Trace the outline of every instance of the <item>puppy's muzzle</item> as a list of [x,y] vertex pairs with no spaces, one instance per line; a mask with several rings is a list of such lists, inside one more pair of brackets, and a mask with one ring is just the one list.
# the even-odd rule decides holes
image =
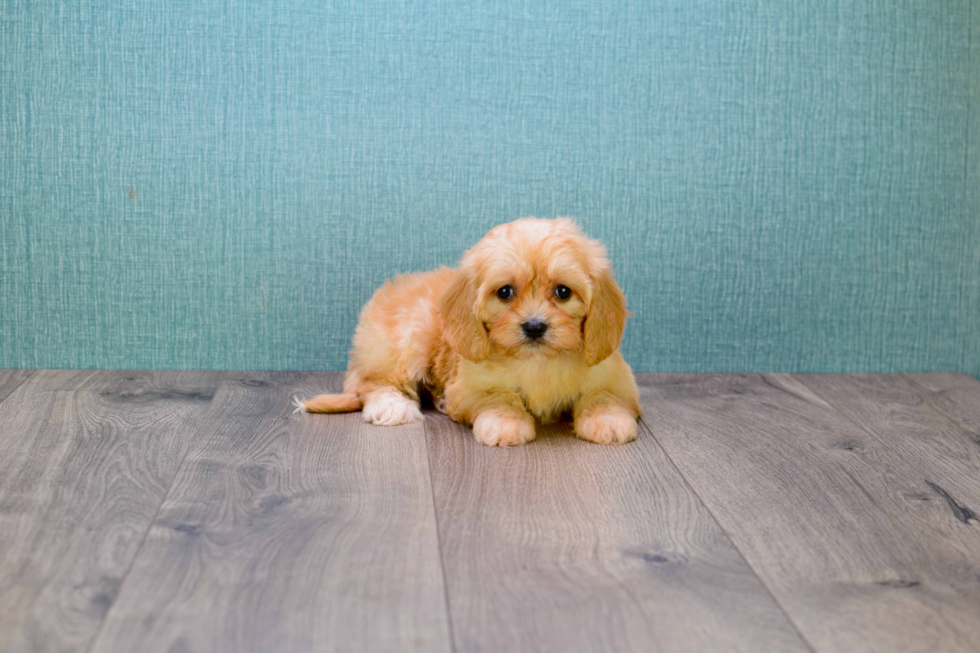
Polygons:
[[538,319],[531,319],[522,324],[522,329],[527,338],[533,341],[538,340],[544,336],[548,329],[547,323]]

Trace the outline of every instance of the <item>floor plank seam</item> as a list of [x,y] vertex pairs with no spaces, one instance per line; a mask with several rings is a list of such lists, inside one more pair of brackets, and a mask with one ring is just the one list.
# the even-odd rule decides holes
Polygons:
[[217,385],[214,393],[193,437],[189,440],[188,445],[174,474],[144,534],[136,551],[120,581],[118,589],[111,603],[107,609],[85,653],[91,653],[99,640],[112,610],[116,605],[136,561],[142,552],[149,534],[159,515],[162,508],[170,494],[182,468],[197,438],[200,434],[214,403],[214,400],[227,378],[229,372],[225,371]]
[[[922,375],[915,373],[900,373],[904,378],[904,379],[924,393],[930,393],[933,392],[916,380]],[[967,385],[971,385],[980,384],[980,379],[970,374],[964,373],[949,373],[952,375],[964,379]]]
[[8,392],[4,395],[0,396],[0,404],[4,401],[10,396],[18,389],[23,386],[26,381],[30,379],[37,370],[32,369],[28,370],[19,370],[26,373],[24,377],[18,381],[14,387]]
[[[928,486],[947,503],[953,516],[958,520],[968,525],[970,521],[978,521],[977,516],[970,508],[961,505],[942,487],[932,482],[927,478],[923,478],[924,483]],[[877,435],[857,421],[845,414],[830,400],[800,378],[795,376],[804,386],[822,400],[839,416],[845,421],[875,440],[880,439]],[[927,388],[916,382],[913,375],[904,375],[906,380],[921,392],[926,393],[930,392]],[[937,410],[937,414],[945,415]],[[967,375],[971,380],[973,377]]]
[[440,528],[439,512],[436,505],[433,472],[428,432],[428,418],[423,418],[422,423],[423,435],[425,447],[427,470],[430,482],[430,495],[436,528],[436,541],[441,571],[444,600],[449,638],[450,650],[453,653],[457,652],[449,597],[447,577],[442,545],[442,539]]
[[686,476],[667,451],[663,445],[643,419],[641,416],[638,421],[646,432],[652,437],[681,478],[725,536],[748,568],[754,575],[806,647],[813,653],[817,653],[816,649],[805,636],[788,612],[756,569],[752,566],[728,531],[723,526],[697,491],[688,480]]
[[[878,440],[879,436],[864,426],[859,422],[851,418],[839,409],[834,402],[830,400],[815,389],[809,384],[799,375],[791,375],[816,396],[823,401],[843,420],[869,436],[874,440]],[[913,382],[914,385],[924,391],[919,385]]]
[[830,400],[805,381],[801,375],[790,375],[795,379],[799,381],[803,386],[824,402],[843,420],[869,436],[876,441],[878,436],[858,422],[848,416],[844,413]]

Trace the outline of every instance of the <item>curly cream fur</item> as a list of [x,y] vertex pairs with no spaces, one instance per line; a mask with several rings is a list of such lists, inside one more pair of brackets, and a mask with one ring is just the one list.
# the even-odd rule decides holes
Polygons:
[[[418,404],[422,389],[431,395],[437,408],[459,422],[473,426],[475,438],[487,445],[518,445],[533,440],[535,422],[548,423],[570,413],[577,436],[601,444],[619,444],[635,440],[640,409],[635,381],[618,348],[627,315],[623,293],[615,282],[602,244],[586,238],[572,221],[525,218],[495,228],[463,256],[459,267],[400,276],[382,286],[364,307],[355,334],[343,395],[323,395],[300,404],[310,412],[339,412],[363,407],[365,420],[386,426],[421,420]],[[538,341],[529,341],[520,325],[533,318],[547,323],[547,333]],[[514,298],[502,301],[496,293],[505,284],[514,287]],[[554,292],[559,283],[572,289],[571,297],[562,301]]]

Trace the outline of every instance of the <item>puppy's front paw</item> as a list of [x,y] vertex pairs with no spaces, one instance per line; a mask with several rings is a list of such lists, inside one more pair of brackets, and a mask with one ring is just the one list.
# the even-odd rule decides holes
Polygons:
[[575,421],[574,427],[577,436],[585,440],[601,444],[624,444],[634,440],[637,435],[637,420],[626,409],[619,406],[610,406],[596,409]]
[[422,415],[418,403],[414,401],[397,391],[374,391],[366,396],[362,411],[364,421],[377,425],[392,426],[421,421]]
[[489,410],[480,413],[475,420],[473,427],[473,432],[476,439],[483,444],[490,446],[509,446],[522,445],[535,438],[534,422],[510,411],[494,410]]

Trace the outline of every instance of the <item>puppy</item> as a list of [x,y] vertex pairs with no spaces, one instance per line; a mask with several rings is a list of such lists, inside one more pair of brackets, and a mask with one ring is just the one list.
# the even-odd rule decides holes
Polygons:
[[627,315],[624,296],[617,284],[601,243],[586,238],[572,220],[525,218],[496,227],[463,256],[459,267],[400,276],[382,286],[364,307],[355,334],[343,393],[297,402],[297,410],[321,413],[363,410],[364,420],[379,425],[397,425],[421,420],[420,395],[431,397],[435,407],[460,423],[472,426],[475,439],[486,445],[508,446],[524,444],[535,438],[535,422],[550,423],[570,412],[577,437],[600,444],[620,444],[635,440],[640,407],[633,373],[618,349]]

